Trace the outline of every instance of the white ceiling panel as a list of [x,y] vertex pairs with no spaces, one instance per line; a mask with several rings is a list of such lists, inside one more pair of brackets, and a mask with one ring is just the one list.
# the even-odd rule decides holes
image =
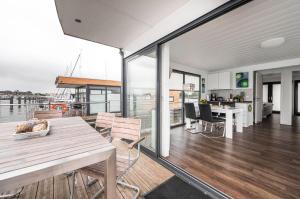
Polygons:
[[[181,64],[199,68],[205,70],[212,71],[269,62],[300,57],[300,0],[255,0],[202,26],[187,33],[182,36],[171,41],[170,44],[171,49],[170,52],[172,61]],[[264,49],[260,47],[260,43],[265,40],[277,37],[285,37],[286,41],[283,45],[275,48]]]
[[[161,20],[169,15],[177,9],[183,6],[189,0],[146,0],[88,0],[90,1],[82,0],[55,0],[57,11],[61,25],[65,34],[93,41],[115,47],[122,48],[139,36],[151,28]],[[75,19],[80,19],[81,23],[75,22]]]

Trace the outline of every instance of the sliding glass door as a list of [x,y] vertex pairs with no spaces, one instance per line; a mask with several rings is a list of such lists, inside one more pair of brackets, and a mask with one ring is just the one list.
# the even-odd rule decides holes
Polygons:
[[185,91],[185,102],[190,102],[198,104],[199,103],[200,95],[200,77],[201,76],[197,75],[186,74],[185,77],[185,84],[194,84],[195,86],[195,87],[194,91]]
[[[181,125],[183,125],[185,122],[184,107],[184,103],[190,102],[195,103],[196,107],[198,105],[200,97],[200,81],[201,77],[199,75],[193,74],[183,71],[174,70],[171,74],[169,82],[169,94],[170,116],[170,123],[171,127],[175,127]],[[184,91],[184,84],[194,84],[195,86],[195,90],[193,91]]]
[[143,54],[136,56],[126,61],[127,82],[126,91],[126,116],[134,118],[138,118],[142,120],[142,136],[147,138],[142,142],[142,146],[156,153],[157,116],[157,66],[156,49],[153,49]]
[[184,123],[184,119],[183,102],[184,101],[183,96],[184,92],[183,91],[183,87],[184,77],[183,73],[176,72],[172,72],[170,78],[169,83],[170,81],[169,88],[169,97],[170,117],[170,124],[171,126],[175,126],[180,125]]

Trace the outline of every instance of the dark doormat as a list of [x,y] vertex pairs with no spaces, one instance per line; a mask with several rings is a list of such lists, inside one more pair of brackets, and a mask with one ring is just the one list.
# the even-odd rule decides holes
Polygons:
[[210,199],[212,198],[207,195],[206,195],[202,192],[191,185],[185,182],[176,176],[174,176],[162,184],[155,188],[144,196],[145,199]]

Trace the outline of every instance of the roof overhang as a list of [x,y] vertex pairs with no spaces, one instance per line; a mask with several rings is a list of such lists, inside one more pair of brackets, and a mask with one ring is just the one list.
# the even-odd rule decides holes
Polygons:
[[190,0],[154,0],[150,1],[132,0],[92,0],[88,1],[84,0],[55,0],[58,16],[63,30],[66,35],[72,36],[118,48],[123,48],[139,36],[153,27],[161,20],[166,17],[189,1]]
[[58,76],[55,81],[56,87],[59,88],[78,88],[88,86],[86,85],[93,86],[98,86],[115,87],[121,87],[121,85],[122,85],[120,81],[108,80],[92,79],[86,78],[72,77]]
[[[56,7],[60,23],[62,27],[64,34],[110,46],[124,49],[127,55],[131,54],[189,23],[194,20],[229,1],[227,0],[154,0],[149,1],[133,0],[92,0],[88,1],[82,0],[55,0]],[[79,23],[74,20],[78,19],[82,22]]]

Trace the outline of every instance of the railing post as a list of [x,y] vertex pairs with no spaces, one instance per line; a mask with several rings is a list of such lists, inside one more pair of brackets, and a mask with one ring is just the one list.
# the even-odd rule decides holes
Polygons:
[[19,103],[18,107],[20,110],[21,106],[21,97],[18,97],[18,105]]
[[29,119],[28,114],[28,104],[25,103],[26,109],[26,117],[25,115],[26,119],[27,121]]
[[13,110],[13,104],[12,106],[14,97],[12,95],[10,98],[10,105],[11,103],[10,108],[11,113]]

